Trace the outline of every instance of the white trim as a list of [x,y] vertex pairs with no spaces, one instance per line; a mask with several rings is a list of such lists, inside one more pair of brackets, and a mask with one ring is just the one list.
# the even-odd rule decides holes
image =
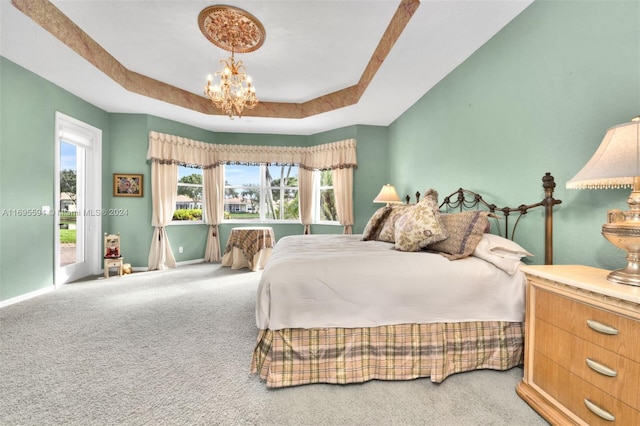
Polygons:
[[[203,263],[205,262],[204,258],[200,258],[202,259],[197,259],[184,261],[178,262],[176,264],[177,268],[179,266],[183,266],[193,264]],[[217,263],[215,262],[210,262],[213,263]]]
[[[205,262],[204,258],[200,258],[198,259],[190,260],[179,262],[176,263],[176,266],[182,266],[192,264],[204,263]],[[132,267],[132,271],[135,272],[149,272],[148,267]],[[102,269],[102,272],[98,275],[104,275],[104,271]],[[217,262],[212,262],[215,263]]]
[[167,224],[167,226],[171,226],[178,225],[176,226],[193,225],[208,225],[202,220],[174,220]]
[[55,111],[55,131],[54,136],[55,152],[53,185],[54,199],[54,285],[57,287],[67,282],[81,277],[65,277],[60,275],[59,234],[59,216],[60,196],[59,192],[60,178],[60,166],[59,159],[61,138],[82,148],[86,151],[88,160],[85,166],[92,171],[86,175],[86,182],[84,206],[78,212],[86,222],[87,231],[85,253],[89,275],[96,275],[100,273],[102,266],[101,251],[101,242],[102,218],[98,215],[85,215],[85,212],[102,212],[102,130],[71,117],[57,111]]
[[48,287],[28,293],[12,298],[0,301],[0,309],[14,304],[19,303],[38,296],[54,291],[55,288],[52,286],[48,286]]
[[[204,258],[199,258],[201,259],[197,259],[179,262],[176,263],[176,267],[178,266],[182,266],[192,264],[204,263],[205,262]],[[147,272],[149,271],[148,267],[132,267],[132,271],[135,272]],[[102,273],[99,275],[104,275],[104,271],[102,269]]]

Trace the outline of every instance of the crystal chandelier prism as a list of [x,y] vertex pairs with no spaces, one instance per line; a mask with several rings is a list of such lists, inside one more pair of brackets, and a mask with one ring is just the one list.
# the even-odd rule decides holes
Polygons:
[[213,78],[209,74],[204,92],[212,101],[215,106],[220,109],[232,119],[235,116],[242,117],[243,108],[252,109],[258,104],[258,99],[256,95],[255,88],[251,82],[251,77],[247,76],[242,61],[235,62],[233,52],[231,56],[228,60],[221,60],[220,63],[224,65],[224,70],[216,72],[214,76],[218,78],[217,83],[213,85]]
[[232,119],[236,116],[241,118],[245,108],[252,109],[256,107],[258,103],[255,89],[242,61],[235,61],[234,54],[250,52],[256,50],[263,44],[266,33],[259,20],[244,10],[225,5],[209,6],[199,13],[199,26],[205,37],[218,47],[231,52],[231,58],[219,61],[225,68],[208,77],[203,93],[213,102],[214,106]]

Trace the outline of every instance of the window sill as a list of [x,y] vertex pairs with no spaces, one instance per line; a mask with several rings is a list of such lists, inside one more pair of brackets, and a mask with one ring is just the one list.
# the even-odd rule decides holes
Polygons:
[[253,224],[253,225],[257,224],[261,225],[278,224],[295,224],[302,225],[298,220],[271,220],[267,221],[255,220],[250,220],[242,219],[240,220],[223,220],[222,224],[231,224],[235,225],[240,224]]
[[187,220],[183,221],[173,221],[168,224],[168,226],[172,226],[175,225],[179,226],[192,225],[205,225],[207,224],[203,221],[190,221]]
[[[287,224],[294,225],[303,225],[298,221],[284,221],[286,220],[278,221],[271,221],[249,220],[224,220],[221,224],[223,225],[227,224],[234,225],[243,224],[258,225],[262,225],[266,226],[270,224],[287,225]],[[335,226],[343,226],[338,222],[314,222],[310,225]]]

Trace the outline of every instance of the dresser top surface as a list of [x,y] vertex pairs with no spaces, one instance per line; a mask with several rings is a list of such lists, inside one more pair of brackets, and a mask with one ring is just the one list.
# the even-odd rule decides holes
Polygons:
[[607,276],[611,271],[582,265],[523,265],[520,269],[527,274],[594,292],[638,304],[640,304],[640,287],[614,283],[607,280]]

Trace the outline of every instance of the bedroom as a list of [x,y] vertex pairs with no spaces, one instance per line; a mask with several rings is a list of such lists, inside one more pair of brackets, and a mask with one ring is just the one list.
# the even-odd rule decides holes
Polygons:
[[[151,210],[150,198],[126,199],[111,197],[111,174],[126,171],[142,172],[148,178],[150,167],[146,160],[148,131],[155,130],[198,140],[214,140],[235,144],[313,145],[351,138],[360,140],[358,148],[359,166],[354,177],[355,233],[361,232],[377,206],[371,202],[383,183],[392,182],[401,195],[432,187],[444,193],[462,186],[501,194],[499,201],[538,199],[541,193],[535,182],[548,170],[557,181],[556,197],[565,201],[556,217],[555,263],[582,264],[609,269],[619,268],[623,261],[619,251],[599,235],[608,208],[625,208],[626,190],[600,191],[565,190],[565,183],[587,162],[609,127],[628,121],[639,109],[637,1],[591,2],[542,1],[534,3],[389,126],[352,125],[309,135],[215,133],[151,115],[104,112],[2,57],[2,209],[54,205],[50,187],[53,171],[53,146],[46,141],[52,131],[54,111],[60,110],[103,130],[103,208],[129,208],[130,216],[102,218],[103,230],[117,229],[123,236],[123,248],[134,268],[146,267],[152,228],[148,226]],[[53,281],[52,225],[43,220],[2,216],[1,230],[0,301],[49,288]],[[169,228],[169,238],[174,247],[185,246],[184,254],[176,253],[178,263],[203,258],[205,238],[200,226]],[[523,235],[521,242],[531,251],[540,252],[541,242]],[[281,225],[274,225],[278,237],[301,231]],[[338,227],[317,226],[314,232],[342,232]],[[17,183],[17,171],[29,167],[32,172]],[[226,241],[230,226],[221,226],[221,241]],[[28,238],[18,238],[28,220]],[[151,181],[145,180],[146,194]],[[3,36],[3,45],[11,39]]]
[[[151,237],[149,197],[125,200],[111,197],[110,174],[127,171],[150,174],[145,157],[150,129],[199,140],[212,140],[243,144],[312,145],[350,138],[358,139],[359,167],[354,178],[356,214],[354,232],[361,232],[376,207],[371,201],[383,183],[392,182],[401,194],[433,187],[444,193],[472,184],[474,190],[491,190],[503,202],[540,199],[539,177],[545,172],[552,172],[558,185],[556,196],[564,202],[556,214],[554,259],[557,264],[582,264],[609,269],[621,267],[623,255],[603,239],[599,231],[609,208],[624,208],[628,190],[598,191],[567,191],[563,185],[587,162],[609,127],[627,121],[640,112],[640,68],[639,29],[640,5],[634,1],[536,1],[389,126],[351,125],[307,135],[249,134],[210,131],[146,114],[108,113],[2,57],[2,100],[1,187],[0,209],[52,205],[53,147],[51,141],[54,111],[60,110],[103,130],[103,207],[131,209],[131,216],[103,218],[102,229],[117,230],[123,235],[124,251],[135,268],[146,266]],[[0,224],[0,302],[51,288],[53,281],[53,231],[51,223],[35,219],[2,217]],[[197,227],[176,227],[168,230],[172,246],[185,246],[185,253],[176,253],[178,262],[189,262],[203,257],[205,233]],[[524,232],[519,243],[539,254],[542,242]],[[273,226],[278,236],[299,232],[282,225]],[[316,233],[341,231],[317,226]],[[226,241],[230,226],[221,230],[221,240]],[[3,35],[3,45],[11,40]]]

